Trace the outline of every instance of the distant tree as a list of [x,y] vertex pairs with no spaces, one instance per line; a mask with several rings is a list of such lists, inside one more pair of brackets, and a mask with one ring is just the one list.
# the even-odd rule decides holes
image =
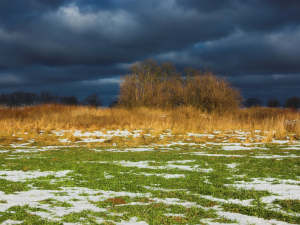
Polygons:
[[78,105],[79,103],[78,99],[74,96],[69,96],[69,104],[72,105]]
[[296,96],[288,98],[285,101],[284,107],[286,108],[290,108],[299,109],[300,107],[300,98]]
[[61,104],[62,102],[62,97],[61,97],[57,95],[53,95],[52,98],[52,103],[57,104]]
[[53,97],[50,92],[46,91],[42,91],[39,96],[41,104],[49,104],[53,102]]
[[39,101],[39,96],[34,93],[26,92],[24,92],[23,95],[24,95],[23,98],[23,104],[27,106],[30,105],[34,105],[38,103]]
[[92,94],[90,95],[86,98],[84,102],[85,102],[85,104],[93,107],[97,107],[102,106],[102,99],[96,94]]
[[[14,107],[25,106],[34,105],[38,103],[39,101],[39,96],[34,93],[26,92],[22,91],[18,91],[7,95],[6,97],[5,96],[1,96],[3,97],[3,101],[6,101],[6,104],[11,106]],[[5,97],[6,99],[4,99]]]
[[246,106],[244,107],[258,107],[262,106],[262,101],[256,98],[250,98],[246,100],[244,105]]
[[115,100],[109,104],[109,108],[113,108],[117,106],[118,105],[118,101],[116,100]]
[[8,104],[8,96],[6,94],[2,93],[0,97],[0,105],[5,106]]
[[269,98],[267,102],[267,107],[274,108],[280,107],[280,103],[278,99],[276,98]]
[[79,103],[76,97],[74,96],[70,96],[66,97],[67,96],[61,98],[62,104],[69,105],[78,105]]
[[25,95],[23,91],[18,91],[13,93],[12,93],[8,95],[8,97],[9,105],[13,107],[17,107],[20,106],[25,105]]

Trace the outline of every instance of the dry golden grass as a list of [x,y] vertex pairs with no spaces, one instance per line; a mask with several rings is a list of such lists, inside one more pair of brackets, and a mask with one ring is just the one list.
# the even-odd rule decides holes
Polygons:
[[[0,139],[2,144],[4,143],[18,142],[15,136],[25,138],[23,142],[31,138],[44,137],[45,141],[50,143],[54,142],[55,137],[51,137],[51,130],[82,130],[82,132],[100,130],[104,131],[108,130],[127,129],[128,131],[143,130],[143,133],[137,138],[126,140],[127,143],[146,144],[151,140],[144,135],[149,134],[158,139],[160,134],[170,131],[177,136],[183,135],[182,141],[187,141],[189,137],[184,137],[188,132],[205,133],[203,132],[211,133],[215,131],[223,132],[215,137],[223,140],[222,135],[226,133],[233,133],[237,130],[248,131],[251,138],[255,137],[255,130],[268,131],[264,136],[266,141],[272,140],[272,138],[281,139],[286,138],[287,133],[295,133],[294,139],[298,139],[300,132],[299,122],[300,116],[298,112],[286,109],[257,108],[241,109],[223,115],[215,114],[206,114],[192,107],[181,107],[170,110],[139,108],[130,110],[119,108],[108,108],[98,109],[80,106],[46,105],[42,106],[8,109],[0,109],[0,130],[1,134]],[[79,141],[79,138],[74,137],[72,133],[65,133],[63,138],[67,138],[73,141]],[[125,142],[115,137],[109,142],[119,144]],[[198,141],[209,141],[209,138],[197,138]],[[165,143],[168,138],[160,142]],[[42,134],[48,134],[47,137]],[[249,138],[245,141],[248,142]]]

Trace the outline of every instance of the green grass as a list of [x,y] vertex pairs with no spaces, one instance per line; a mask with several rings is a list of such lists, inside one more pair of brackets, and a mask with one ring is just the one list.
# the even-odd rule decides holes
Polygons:
[[[299,157],[300,152],[296,150],[288,150],[278,145],[268,144],[251,150],[237,151],[224,151],[218,146],[198,147],[200,146],[177,145],[170,147],[167,152],[165,148],[156,147],[153,151],[139,152],[113,152],[106,148],[101,148],[90,150],[83,146],[79,147],[69,147],[52,150],[32,152],[22,152],[16,153],[14,149],[4,148],[10,152],[0,153],[0,171],[23,171],[24,173],[50,171],[55,172],[71,170],[66,176],[59,177],[55,174],[21,181],[8,180],[10,176],[4,174],[0,176],[0,191],[4,193],[0,198],[0,205],[8,204],[5,195],[17,195],[34,190],[38,191],[39,200],[34,200],[37,205],[17,205],[9,208],[4,212],[0,212],[0,223],[8,219],[22,221],[26,224],[61,224],[65,222],[98,224],[104,221],[112,224],[123,220],[128,221],[134,217],[151,224],[201,224],[208,220],[221,223],[238,223],[239,221],[218,215],[218,210],[243,214],[268,219],[274,219],[290,223],[300,224],[300,217],[289,213],[299,213],[300,205],[299,200],[291,199],[277,200],[270,204],[264,203],[263,198],[276,195],[270,189],[266,190],[244,189],[235,187],[236,182],[251,182],[256,178],[276,178],[271,183],[275,186],[282,183],[282,179],[289,179],[298,181],[300,176],[300,158],[293,157],[277,159],[255,158],[260,155],[281,155],[294,154]],[[122,165],[120,161],[141,162],[148,162],[149,168],[140,168],[134,165],[126,167]],[[100,210],[92,210],[88,208],[79,212],[71,212],[79,202],[95,207]],[[225,157],[190,154],[196,152],[211,154],[229,155],[232,157]],[[161,176],[167,174],[180,174],[185,176],[167,179]],[[55,216],[55,210],[72,210],[59,217]],[[250,205],[246,206],[236,203],[231,203],[232,200],[249,201]],[[180,168],[170,168],[169,165],[178,166],[188,166],[192,171]],[[37,212],[49,213],[49,218],[42,217]],[[226,164],[236,164],[236,168],[230,169]],[[281,211],[272,210],[281,206]],[[262,151],[260,147],[268,148]],[[44,198],[41,193],[46,193]]]
[[65,201],[58,201],[54,199],[50,198],[46,199],[45,199],[41,201],[39,201],[39,203],[44,204],[48,204],[52,206],[65,207],[73,207],[73,205]]
[[276,199],[273,203],[275,204],[279,204],[282,208],[283,209],[288,212],[291,212],[300,213],[300,200],[294,200],[290,199],[280,200]]
[[26,182],[17,182],[11,181],[1,178],[0,181],[0,191],[2,191],[6,193],[4,194],[9,194],[20,191],[26,191],[30,189],[28,187]]
[[243,206],[236,204],[223,204],[223,206],[224,210],[232,212],[239,213],[251,216],[254,216],[262,218],[267,219],[267,220],[274,219],[290,223],[300,224],[300,217],[298,216],[294,216],[285,214],[271,210],[268,209],[263,206],[254,206],[256,207],[248,206]]
[[238,223],[238,221],[236,219],[234,220],[229,219],[225,217],[223,217],[216,219],[212,220],[212,222],[227,223]]
[[46,224],[61,225],[62,223],[43,219],[39,216],[35,215],[34,212],[40,211],[44,212],[45,210],[34,207],[30,207],[27,205],[23,206],[15,206],[11,207],[4,212],[0,212],[0,223],[2,223],[7,220],[23,221],[23,224]]

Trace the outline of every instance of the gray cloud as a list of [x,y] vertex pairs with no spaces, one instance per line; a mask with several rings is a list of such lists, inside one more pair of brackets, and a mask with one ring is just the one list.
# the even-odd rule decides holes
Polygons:
[[7,73],[4,73],[0,74],[0,89],[1,87],[12,86],[18,86],[24,83],[19,77],[13,74]]
[[[289,0],[212,0],[164,0],[143,1],[133,0],[109,0],[100,1],[92,0],[12,0],[8,1],[0,0],[0,79],[2,91],[26,89],[26,87],[37,88],[63,85],[68,87],[77,84],[93,87],[98,79],[109,79],[127,73],[127,65],[150,57],[162,61],[173,61],[181,70],[185,67],[210,68],[220,75],[226,75],[234,78],[237,85],[249,92],[257,87],[273,88],[273,93],[287,85],[299,85],[300,66],[298,60],[300,56],[300,2]],[[273,79],[274,74],[280,74],[285,77],[282,84]],[[264,91],[260,91],[258,95],[263,96]],[[115,96],[118,88],[113,88]],[[72,87],[63,89],[73,91]]]

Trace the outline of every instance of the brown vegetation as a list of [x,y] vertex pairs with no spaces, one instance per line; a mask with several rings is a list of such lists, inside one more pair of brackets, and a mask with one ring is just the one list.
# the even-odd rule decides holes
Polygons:
[[[269,142],[276,138],[285,138],[288,132],[296,134],[293,138],[298,138],[299,130],[299,115],[296,110],[256,107],[245,109],[239,109],[242,99],[240,93],[225,80],[215,75],[210,71],[203,72],[193,69],[186,69],[183,78],[172,63],[164,63],[160,65],[152,59],[134,65],[130,68],[131,74],[124,77],[120,89],[119,99],[115,108],[96,108],[101,102],[97,95],[90,95],[86,100],[92,107],[80,106],[73,104],[68,105],[50,104],[50,93],[41,93],[41,99],[48,104],[40,106],[17,108],[8,108],[4,105],[0,112],[0,144],[5,145],[12,143],[29,142],[32,146],[46,145],[62,145],[82,141],[80,137],[75,137],[72,132],[66,132],[60,137],[65,142],[58,142],[58,138],[52,131],[64,130],[99,131],[125,129],[129,131],[142,130],[140,137],[129,138],[113,137],[102,142],[103,145],[119,144],[135,146],[146,145],[153,143],[166,144],[177,138],[177,141],[187,142],[191,140],[187,133],[192,132],[199,133],[221,131],[218,135],[214,136],[215,140],[210,137],[193,137],[193,141],[201,142],[206,141],[220,141],[225,139],[226,134],[240,130],[248,132],[246,142],[255,141],[255,131],[260,130],[265,141]],[[159,135],[169,129],[173,136],[168,136],[161,139]],[[229,141],[234,142],[242,142],[237,138],[231,137]],[[94,145],[89,142],[90,147]]]
[[154,108],[174,109],[179,106],[190,106],[195,107],[203,112],[210,112],[224,113],[225,111],[234,110],[240,106],[242,99],[239,91],[234,88],[226,81],[214,75],[212,71],[206,71],[204,72],[193,69],[186,69],[184,79],[172,63],[162,63],[161,66],[155,61],[151,59],[143,62],[134,64],[130,69],[131,74],[124,77],[120,89],[119,101],[118,102],[120,107],[127,108],[145,107]]
[[240,109],[221,115],[217,113],[206,114],[200,109],[185,106],[172,109],[165,109],[137,108],[133,109],[111,108],[105,108],[97,109],[92,107],[76,106],[46,105],[33,107],[6,109],[0,109],[0,124],[1,140],[6,136],[12,139],[11,134],[29,132],[38,133],[42,130],[50,134],[52,130],[58,130],[62,129],[69,130],[73,130],[78,129],[83,131],[87,131],[107,129],[118,129],[122,130],[126,129],[130,131],[142,129],[146,131],[153,130],[158,133],[169,129],[176,134],[191,132],[203,133],[205,131],[209,133],[217,130],[225,132],[237,130],[249,131],[254,133],[255,130],[267,131],[271,132],[276,131],[275,137],[284,136],[288,132],[299,134],[300,130],[299,124],[300,116],[298,112],[294,110],[275,108],[258,108]]

